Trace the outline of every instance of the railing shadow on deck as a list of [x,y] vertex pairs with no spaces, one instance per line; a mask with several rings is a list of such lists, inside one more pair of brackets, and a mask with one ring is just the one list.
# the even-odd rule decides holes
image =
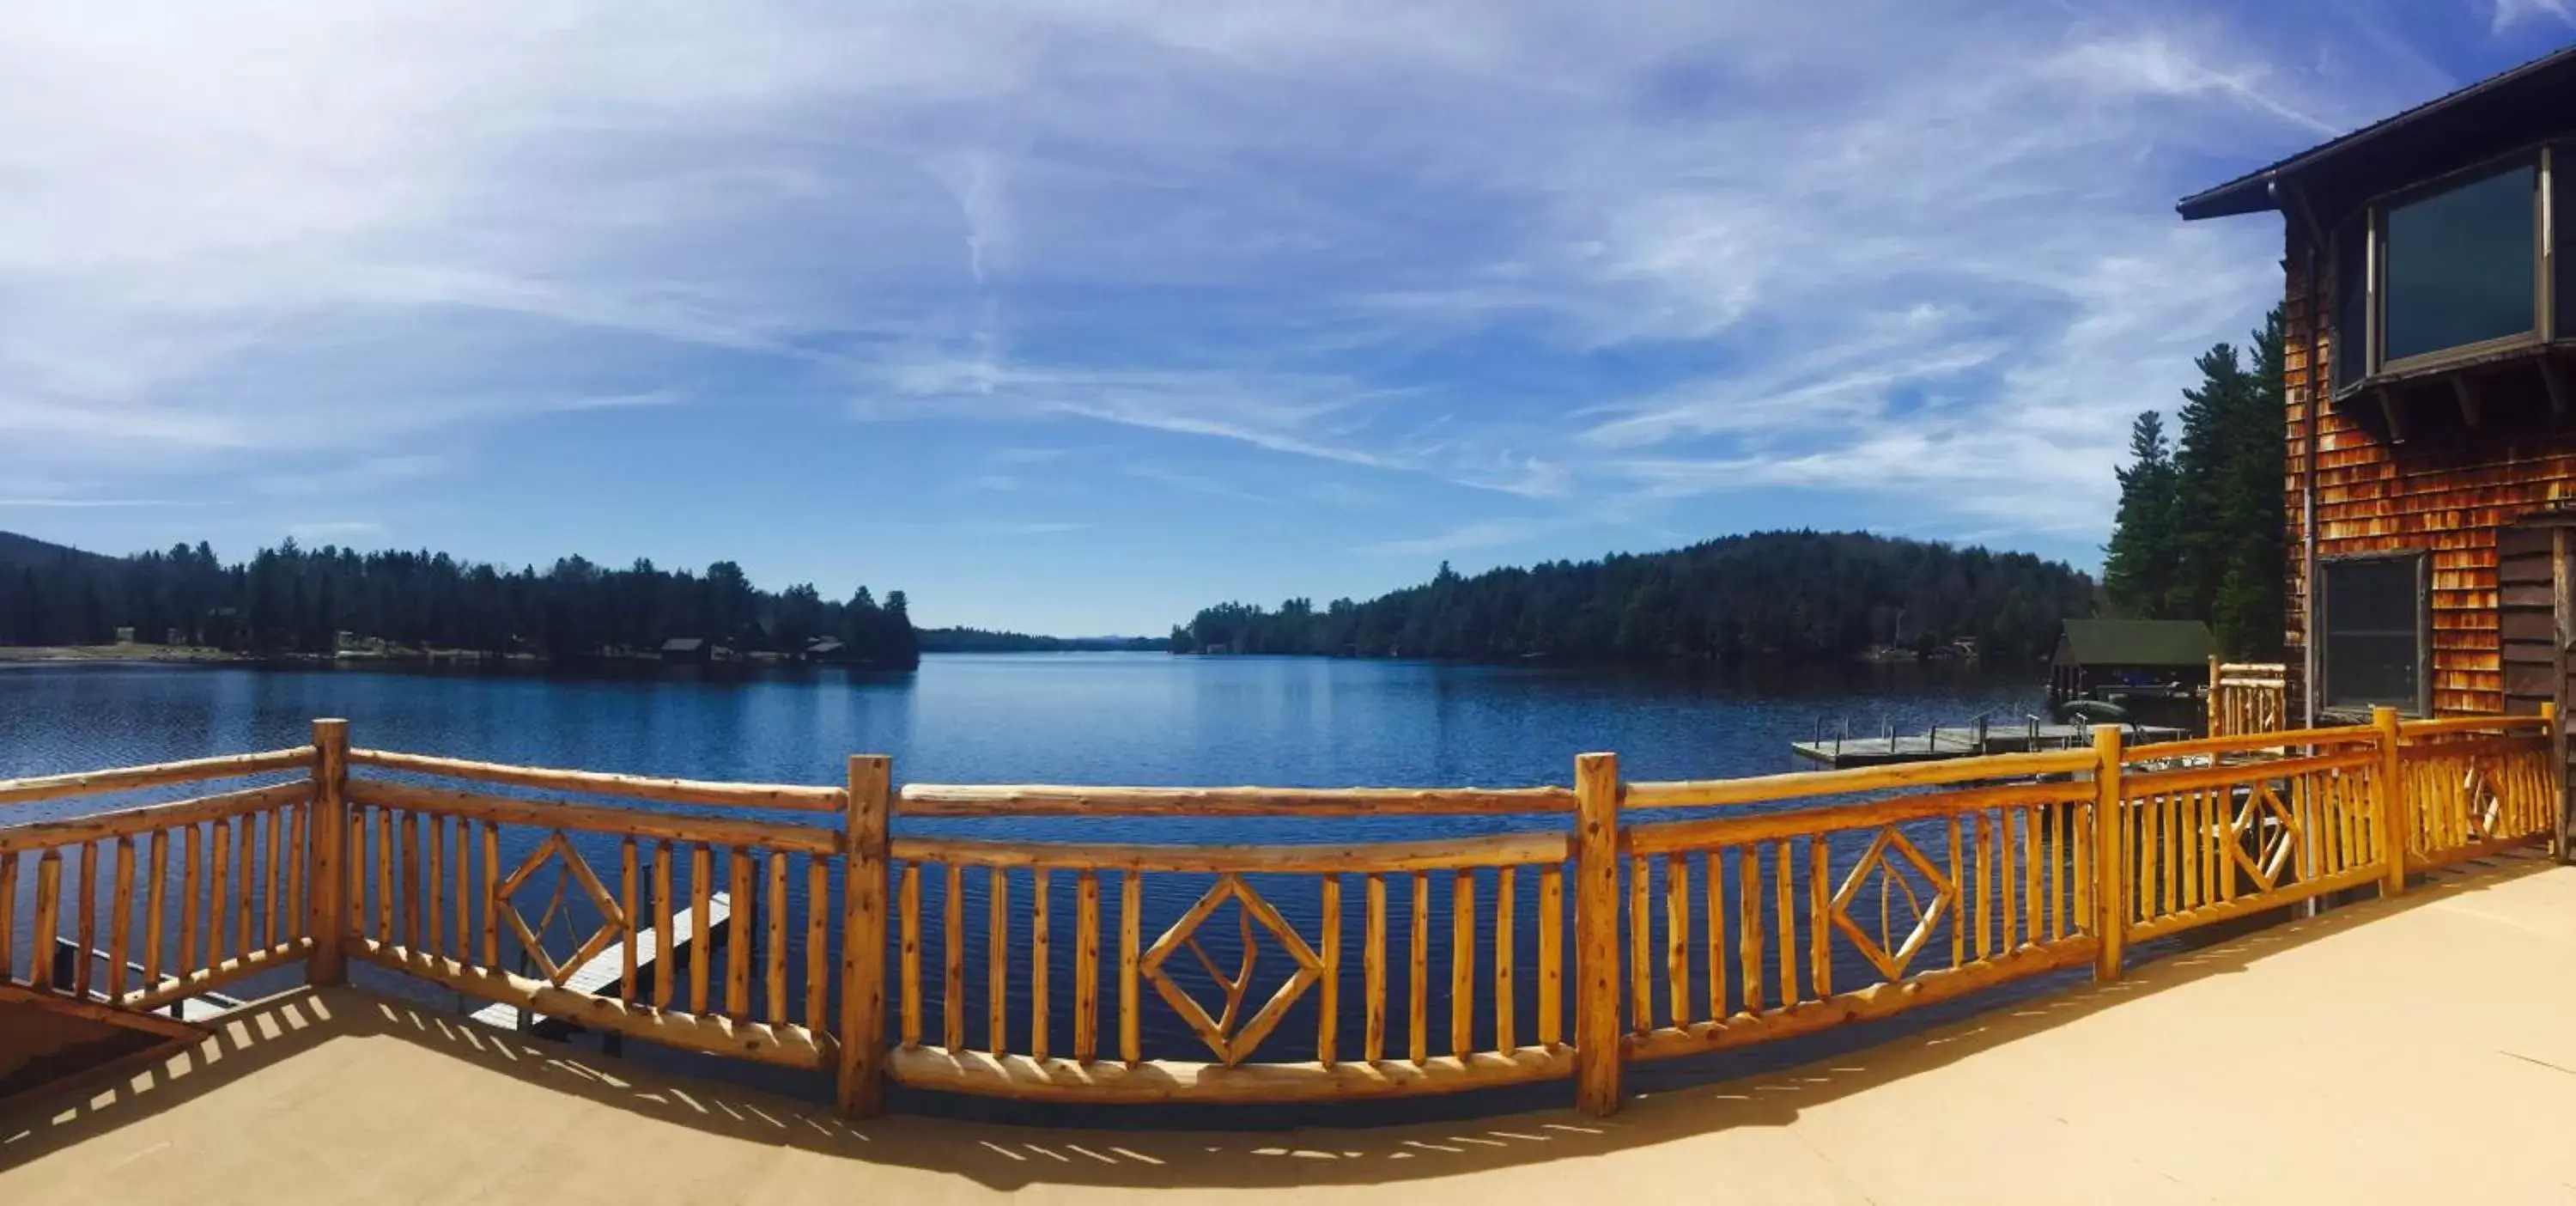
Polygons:
[[403,1001],[345,988],[297,989],[227,1016],[195,1049],[153,1067],[43,1100],[0,1108],[0,1174],[175,1108],[338,1040],[394,1040],[588,1102],[735,1141],[851,1161],[856,1176],[872,1165],[950,1174],[998,1191],[1040,1187],[1243,1189],[1385,1184],[1612,1154],[1724,1131],[1789,1125],[1810,1109],[1921,1075],[2130,1001],[2247,970],[2252,964],[2377,920],[2551,871],[2554,865],[2536,853],[2514,852],[2440,869],[2402,897],[2368,899],[2313,916],[2278,921],[2253,916],[2207,932],[2207,944],[2140,961],[2118,982],[2081,984],[1906,1034],[1911,1019],[1891,1018],[1844,1032],[1865,1046],[1772,1071],[1639,1095],[1614,1119],[1590,1119],[1570,1109],[1359,1130],[1319,1128],[1273,1133],[1079,1130],[995,1125],[907,1115],[850,1121],[826,1105],[700,1081],[494,1030]]

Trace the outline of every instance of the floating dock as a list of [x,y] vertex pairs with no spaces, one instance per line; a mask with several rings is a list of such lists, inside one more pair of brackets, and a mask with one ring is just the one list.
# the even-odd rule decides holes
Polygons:
[[[1827,737],[1792,744],[1792,750],[1801,757],[1832,768],[1863,767],[2031,751],[2085,748],[2092,742],[2090,725],[2042,723],[2010,726],[1934,728],[1920,735],[1886,735],[1870,737]],[[2126,744],[2139,745],[2186,739],[2189,732],[2175,727],[2129,724],[2121,726]]]
[[[623,942],[616,944],[574,969],[561,986],[568,990],[593,995],[607,995],[619,992],[623,978]],[[532,1019],[518,1006],[494,1003],[472,1013],[471,1019],[500,1029],[516,1031],[533,1029],[541,1033],[570,1032],[572,1026],[547,1019]],[[652,973],[660,953],[656,928],[647,924],[636,932],[636,960],[639,986]],[[709,893],[710,940],[723,941],[729,927],[731,907],[729,892],[719,891]],[[670,924],[676,960],[696,938],[693,911],[685,906],[672,914]]]

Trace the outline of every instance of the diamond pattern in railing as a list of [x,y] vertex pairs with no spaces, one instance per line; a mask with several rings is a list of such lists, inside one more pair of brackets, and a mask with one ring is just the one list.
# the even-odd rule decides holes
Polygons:
[[[508,877],[496,885],[489,907],[507,920],[525,950],[552,983],[560,987],[572,973],[621,938],[630,920],[561,830],[550,833]],[[567,874],[589,898],[602,919],[599,928],[568,958],[559,962],[546,950],[541,931],[546,919],[531,926],[512,897],[543,870],[551,860],[558,860],[559,874]],[[548,915],[561,903],[549,906]]]
[[[1142,956],[1140,971],[1227,1067],[1238,1065],[1258,1047],[1297,999],[1323,975],[1323,960],[1276,910],[1237,875],[1225,874]],[[1257,966],[1256,922],[1295,963],[1295,971],[1248,1020],[1241,1015]],[[1239,909],[1241,962],[1232,976],[1225,974],[1197,939],[1198,929],[1229,901]],[[1214,1016],[1166,972],[1165,963],[1179,950],[1188,949],[1225,995],[1222,1011]]]

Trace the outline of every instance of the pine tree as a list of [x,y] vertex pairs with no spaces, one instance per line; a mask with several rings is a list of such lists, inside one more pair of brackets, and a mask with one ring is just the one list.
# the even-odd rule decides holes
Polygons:
[[2172,591],[2177,549],[2174,532],[2176,473],[2160,413],[2147,410],[2134,419],[2130,441],[2131,464],[2117,471],[2121,497],[2112,536],[2105,550],[2104,592],[2117,609],[2145,619],[2165,616],[2165,603]]

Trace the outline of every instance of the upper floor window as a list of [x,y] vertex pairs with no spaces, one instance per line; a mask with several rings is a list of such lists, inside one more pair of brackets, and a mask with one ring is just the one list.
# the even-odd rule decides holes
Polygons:
[[2343,389],[2375,374],[2439,366],[2458,358],[2538,343],[2553,334],[2576,335],[2576,294],[2561,304],[2555,296],[2576,288],[2576,276],[2562,255],[2553,266],[2549,243],[2566,240],[2568,202],[2552,195],[2553,156],[2546,149],[2386,197],[2354,214],[2333,237],[2335,385]]
[[2506,339],[2538,334],[2537,164],[2524,163],[2385,208],[2385,266],[2382,278],[2383,365]]

